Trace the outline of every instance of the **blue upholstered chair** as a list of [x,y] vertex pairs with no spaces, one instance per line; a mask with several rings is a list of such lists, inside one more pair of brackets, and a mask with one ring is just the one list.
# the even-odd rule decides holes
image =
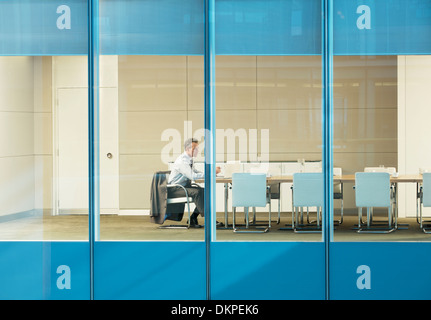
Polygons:
[[[397,228],[392,224],[392,206],[391,195],[390,174],[386,172],[359,172],[355,174],[355,191],[356,205],[358,208],[358,228],[357,232],[378,233],[388,233],[393,231]],[[371,210],[376,207],[383,207],[388,209],[388,224],[387,228],[376,224],[373,225]],[[366,226],[362,226],[362,208],[367,207],[367,219]]]
[[420,226],[424,233],[431,233],[431,226],[429,223],[430,221],[423,221],[422,207],[431,207],[431,172],[427,172],[422,174],[423,176],[423,180],[420,192]]
[[[232,196],[233,218],[233,228],[234,232],[258,232],[260,233],[269,231],[271,227],[271,213],[270,200],[269,203],[269,215],[268,226],[262,230],[249,230],[250,225],[249,222],[249,207],[264,207],[268,204],[267,191],[266,174],[262,173],[232,173]],[[235,216],[237,207],[244,207],[246,225],[245,223],[245,231],[240,231],[235,225]]]
[[[293,192],[292,197],[292,214],[296,216],[292,218],[292,227],[295,232],[321,232],[321,226],[320,222],[323,205],[323,174],[320,172],[307,172],[305,173],[295,173],[293,176],[293,184],[292,188]],[[310,207],[316,207],[317,211],[316,212],[317,215],[316,224],[308,224],[306,225],[298,223],[298,213],[300,212],[302,217],[304,207],[307,207],[307,213]]]

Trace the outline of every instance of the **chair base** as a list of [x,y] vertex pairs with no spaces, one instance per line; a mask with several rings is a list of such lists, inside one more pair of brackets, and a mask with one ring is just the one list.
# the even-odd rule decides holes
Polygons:
[[[233,219],[232,228],[234,233],[265,233],[269,231],[271,227],[271,209],[269,206],[269,215],[268,224],[260,225],[262,224],[256,224],[256,223],[255,214],[254,216],[252,220],[250,220],[249,215],[249,209],[248,207],[244,207],[244,212],[245,216],[244,219],[246,223],[244,224],[239,225],[235,223],[236,217],[236,209],[237,208],[233,207]],[[262,230],[250,230],[249,227],[251,226],[256,228],[254,229],[264,229]],[[238,230],[243,228],[243,231]],[[255,211],[253,207],[254,215]],[[236,227],[240,225],[240,228]]]
[[389,226],[387,222],[385,223],[386,222],[373,221],[373,223],[368,226],[367,226],[365,222],[364,225],[359,225],[361,226],[356,225],[356,228],[352,228],[354,231],[355,229],[357,233],[390,233],[396,230],[398,228],[395,226]]
[[[237,228],[233,229],[233,232],[238,233],[267,233],[270,229],[270,227],[268,226],[265,228],[261,228],[264,230],[251,230],[248,228]],[[256,229],[259,229],[259,227],[256,227]],[[243,230],[238,230],[241,229]]]
[[431,221],[422,221],[421,226],[422,231],[427,234],[431,234],[431,224],[429,224]]
[[321,233],[323,229],[314,227],[309,226],[311,227],[295,227],[294,230],[295,233]]
[[369,227],[365,228],[360,228],[355,232],[360,233],[378,233],[385,234],[390,233],[396,230],[397,228],[394,227],[390,228],[389,227],[387,228]]
[[191,227],[187,225],[167,225],[165,226],[160,226],[157,228],[162,229],[188,229]]

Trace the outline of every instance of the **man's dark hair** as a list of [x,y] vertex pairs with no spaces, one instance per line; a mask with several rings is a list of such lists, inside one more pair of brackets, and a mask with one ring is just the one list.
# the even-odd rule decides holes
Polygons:
[[190,138],[186,140],[184,144],[184,150],[187,150],[192,144],[193,143],[198,143],[198,140],[194,138]]

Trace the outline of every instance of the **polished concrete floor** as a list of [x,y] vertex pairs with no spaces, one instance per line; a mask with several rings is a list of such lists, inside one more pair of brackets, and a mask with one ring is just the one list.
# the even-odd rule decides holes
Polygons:
[[[37,240],[60,241],[75,240],[88,240],[88,215],[64,215],[56,216],[28,213],[0,219],[0,240],[6,241],[13,240],[23,241]],[[100,240],[107,241],[204,241],[204,228],[176,229],[159,229],[158,225],[151,223],[149,216],[138,216],[102,215],[100,219]],[[345,216],[342,224],[335,227],[334,234],[334,241],[431,241],[431,234],[424,234],[414,218],[399,219],[399,223],[408,224],[408,228],[404,230],[397,230],[388,234],[358,234],[354,229],[357,220],[357,216]],[[296,233],[290,230],[279,230],[290,223],[291,213],[282,213],[280,224],[273,221],[269,233],[234,233],[231,228],[217,230],[216,239],[220,241],[322,241],[322,233]],[[257,215],[258,221],[263,221],[268,216],[263,213]],[[216,220],[225,221],[221,213]],[[178,224],[180,223],[169,221],[165,224]],[[204,219],[200,218],[199,222],[203,223]],[[181,223],[186,223],[185,217]],[[230,217],[229,223],[233,222]],[[238,218],[237,222],[241,223]]]

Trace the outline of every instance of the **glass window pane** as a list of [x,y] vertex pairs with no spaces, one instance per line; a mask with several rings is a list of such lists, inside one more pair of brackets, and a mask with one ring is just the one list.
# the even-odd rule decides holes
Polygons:
[[89,217],[88,156],[88,56],[88,2],[83,0],[63,2],[48,0],[6,0],[0,2],[0,253],[0,280],[1,286],[0,299],[37,300],[90,299]]
[[[425,138],[427,127],[427,93],[430,47],[429,36],[431,29],[429,21],[431,6],[430,1],[391,1],[361,6],[354,1],[334,1],[334,55],[333,66],[334,118],[334,167],[338,167],[343,178],[334,175],[335,185],[339,193],[334,199],[334,215],[339,216],[344,213],[343,224],[335,227],[334,241],[428,241],[429,237],[421,230],[419,220],[420,207],[417,196],[420,189],[422,178],[421,172],[426,171],[431,160]],[[361,183],[355,175],[364,172],[385,172],[388,178],[385,194],[389,199],[383,203],[372,202],[373,196],[378,192],[376,184],[367,190],[366,201],[362,203]],[[375,175],[368,175],[369,179],[375,179]]]
[[[299,184],[296,193],[292,190],[293,174],[306,173],[318,180],[317,188],[312,195],[317,195],[318,203],[323,205],[322,154],[322,109],[320,11],[320,1],[216,1],[216,88],[217,162],[221,169],[217,182],[217,221],[225,225],[217,229],[217,240],[254,241],[321,241],[322,211],[315,201],[307,207],[296,202],[296,215],[292,213],[294,194],[301,195]],[[262,192],[248,188],[235,187],[235,175],[241,180],[239,172],[245,180],[257,175],[263,174],[268,192],[256,206],[254,201]],[[268,230],[264,234],[253,233]],[[244,182],[251,186],[255,182]],[[235,210],[235,221],[232,216]]]
[[88,240],[88,132],[87,36],[87,5],[85,1],[77,1],[69,6],[50,1],[2,1],[0,5],[0,66],[2,79],[0,86],[1,151],[0,158],[0,186],[2,190],[0,200],[0,240]]
[[[199,140],[199,150],[193,162],[193,169],[203,171],[204,151],[204,103],[203,14],[203,1],[139,1],[129,2],[104,0],[100,2],[100,112],[100,240],[204,240],[203,216],[198,216],[198,228],[177,229],[188,226],[189,214],[193,215],[197,206],[193,201],[189,210],[186,202],[166,205],[166,191],[168,187],[168,198],[182,197],[184,191],[180,186],[172,187],[166,186],[177,182],[185,186],[186,179],[174,180],[174,170],[178,168],[175,162],[180,156],[191,161],[183,145],[192,136]],[[203,189],[189,190],[191,196],[201,196],[199,206],[203,206]],[[191,171],[190,164],[183,164],[180,169]],[[172,225],[176,229],[165,229]]]

